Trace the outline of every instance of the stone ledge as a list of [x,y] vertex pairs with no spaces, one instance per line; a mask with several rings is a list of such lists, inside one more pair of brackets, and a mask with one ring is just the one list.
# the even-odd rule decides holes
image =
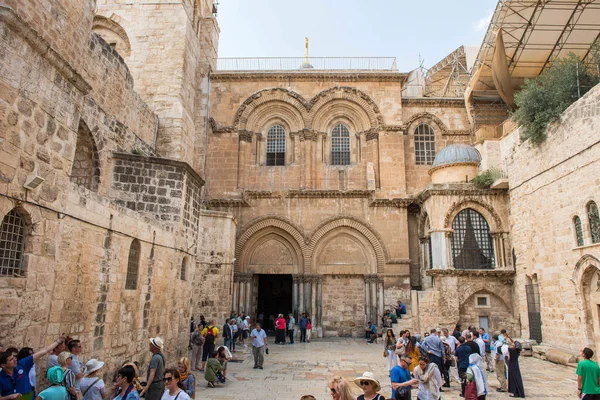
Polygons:
[[554,363],[563,365],[570,366],[577,363],[579,359],[579,355],[568,351],[556,348],[550,346],[540,345],[536,345],[532,346],[533,357],[538,358],[542,360],[549,361]]
[[113,152],[113,158],[116,160],[124,160],[138,162],[146,162],[156,164],[164,165],[168,165],[184,169],[193,178],[197,180],[200,186],[205,186],[205,181],[187,162],[176,160],[159,157],[148,156],[144,156],[127,153]]
[[515,276],[516,272],[513,270],[475,269],[432,269],[426,271],[426,275],[431,276],[478,276],[491,277],[510,278]]

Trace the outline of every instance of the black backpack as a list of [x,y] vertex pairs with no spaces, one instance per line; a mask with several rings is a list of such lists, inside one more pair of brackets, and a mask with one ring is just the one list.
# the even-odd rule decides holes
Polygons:
[[206,337],[206,342],[210,344],[214,344],[215,342],[214,332],[213,329],[215,327],[209,326],[208,325]]

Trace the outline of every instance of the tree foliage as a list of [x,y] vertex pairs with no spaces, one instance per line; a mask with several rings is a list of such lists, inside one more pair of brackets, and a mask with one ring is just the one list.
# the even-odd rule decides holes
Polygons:
[[545,141],[545,130],[548,125],[558,119],[564,110],[598,83],[598,75],[594,67],[582,63],[578,57],[572,53],[565,59],[556,61],[540,75],[534,79],[526,80],[520,91],[515,96],[516,109],[512,114],[512,118],[522,126],[522,139],[530,139],[535,145]]

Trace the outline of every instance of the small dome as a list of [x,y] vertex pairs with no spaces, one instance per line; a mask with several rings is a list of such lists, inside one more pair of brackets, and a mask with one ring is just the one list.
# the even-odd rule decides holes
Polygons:
[[478,150],[469,145],[463,144],[452,144],[440,150],[437,154],[432,165],[432,169],[435,168],[453,164],[466,164],[464,163],[479,165],[481,161],[481,156]]

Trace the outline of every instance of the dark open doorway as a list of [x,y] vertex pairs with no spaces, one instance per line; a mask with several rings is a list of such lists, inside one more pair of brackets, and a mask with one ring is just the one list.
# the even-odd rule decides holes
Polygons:
[[293,281],[291,275],[259,275],[257,310],[257,316],[263,315],[264,319],[263,324],[264,328],[268,331],[273,331],[273,321],[270,317],[276,318],[279,313],[286,315],[292,311],[292,287]]

